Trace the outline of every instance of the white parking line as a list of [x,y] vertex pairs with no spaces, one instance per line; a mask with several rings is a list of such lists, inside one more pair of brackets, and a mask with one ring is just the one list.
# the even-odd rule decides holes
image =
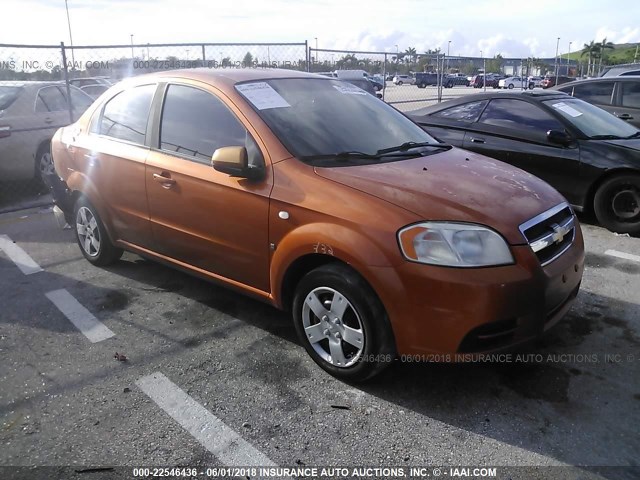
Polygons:
[[226,466],[276,466],[276,464],[246,441],[237,433],[193,399],[161,373],[157,372],[140,379],[136,382],[137,386],[207,449],[211,453]]
[[640,256],[614,250],[608,250],[604,252],[607,255],[619,258],[633,261],[640,262]]
[[43,271],[43,270],[25,251],[11,240],[9,236],[5,235],[0,235],[0,247],[6,254],[26,276],[38,272]]
[[53,302],[56,307],[93,343],[99,342],[105,340],[114,336],[115,334],[101,322],[82,305],[65,289],[60,289],[45,294],[48,299]]

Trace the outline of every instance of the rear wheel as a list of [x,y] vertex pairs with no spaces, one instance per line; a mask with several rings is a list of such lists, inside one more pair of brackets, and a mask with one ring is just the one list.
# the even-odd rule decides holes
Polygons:
[[402,81],[398,81],[397,85],[399,85],[399,86],[403,84],[403,82]]
[[301,342],[311,357],[319,366],[332,375],[344,380],[355,381],[363,381],[377,374],[395,359],[395,349],[392,331],[385,310],[374,292],[364,279],[349,267],[341,264],[330,264],[314,269],[302,278],[296,290],[293,305],[293,315],[296,329]]
[[49,185],[48,175],[56,173],[55,172],[53,160],[50,149],[50,143],[48,142],[39,148],[36,155],[35,172],[36,180],[44,187],[48,189]]
[[510,90],[514,88],[514,84],[510,83],[508,86],[508,90],[509,88]]
[[598,189],[594,197],[594,210],[597,218],[601,225],[614,232],[636,234],[640,233],[640,175],[634,174],[624,174],[607,179]]
[[123,250],[114,246],[111,242],[108,236],[105,228],[97,212],[91,203],[84,197],[80,197],[76,203],[74,211],[76,238],[81,251],[86,259],[93,264],[98,266],[102,266],[110,264],[118,260],[123,255]]

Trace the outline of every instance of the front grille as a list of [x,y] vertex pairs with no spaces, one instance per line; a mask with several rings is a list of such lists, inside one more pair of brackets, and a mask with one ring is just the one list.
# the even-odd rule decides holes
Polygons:
[[543,213],[524,223],[520,226],[520,230],[542,265],[547,265],[564,253],[571,245],[575,239],[576,219],[571,208],[568,204],[563,203]]

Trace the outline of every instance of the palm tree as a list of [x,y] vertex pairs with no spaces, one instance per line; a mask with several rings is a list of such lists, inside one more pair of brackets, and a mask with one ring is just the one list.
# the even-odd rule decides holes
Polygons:
[[612,42],[607,42],[606,36],[599,45],[598,43],[599,51],[600,55],[599,70],[600,71],[602,66],[602,62],[605,52],[605,50],[612,50],[616,47],[615,46]]
[[411,47],[410,47],[408,48],[407,48],[404,54],[408,59],[409,63],[417,61],[416,60],[417,56],[417,52],[415,48]]
[[592,40],[589,44],[584,43],[583,48],[580,56],[583,57],[588,54],[588,63],[587,74],[589,77],[591,70],[592,64],[592,60],[597,56],[600,50],[600,44],[599,44]]

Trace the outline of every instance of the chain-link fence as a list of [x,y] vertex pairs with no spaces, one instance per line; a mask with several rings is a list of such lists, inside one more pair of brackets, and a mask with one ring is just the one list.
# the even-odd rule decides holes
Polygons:
[[156,71],[189,68],[227,69],[232,68],[280,68],[307,71],[308,66],[306,42],[294,43],[261,43],[149,44],[92,46],[0,45],[0,212],[49,202],[48,190],[40,179],[53,168],[49,148],[50,141],[57,129],[75,121],[90,104],[113,84],[124,78]]
[[349,78],[366,76],[381,93],[384,101],[403,111],[409,111],[441,101],[443,97],[443,88],[446,84],[447,76],[445,70],[447,57],[439,52],[422,54],[395,52],[352,51],[309,48],[309,59],[310,71],[345,79]]
[[594,74],[603,66],[586,57],[582,62],[560,57],[544,59],[535,58],[471,57],[445,55],[438,49],[421,53],[411,48],[401,52],[395,45],[395,51],[355,51],[309,48],[306,41],[297,43],[261,43],[146,44],[93,46],[37,45],[16,45],[0,44],[0,212],[23,207],[47,200],[47,190],[39,179],[52,168],[49,144],[52,136],[58,128],[73,121],[112,84],[124,78],[150,72],[183,68],[281,68],[308,71],[341,78],[368,78],[383,100],[402,111],[409,111],[478,91],[471,88],[497,88],[500,77],[520,76],[528,79],[525,88],[530,85],[532,77],[539,79],[544,74],[574,76]]

